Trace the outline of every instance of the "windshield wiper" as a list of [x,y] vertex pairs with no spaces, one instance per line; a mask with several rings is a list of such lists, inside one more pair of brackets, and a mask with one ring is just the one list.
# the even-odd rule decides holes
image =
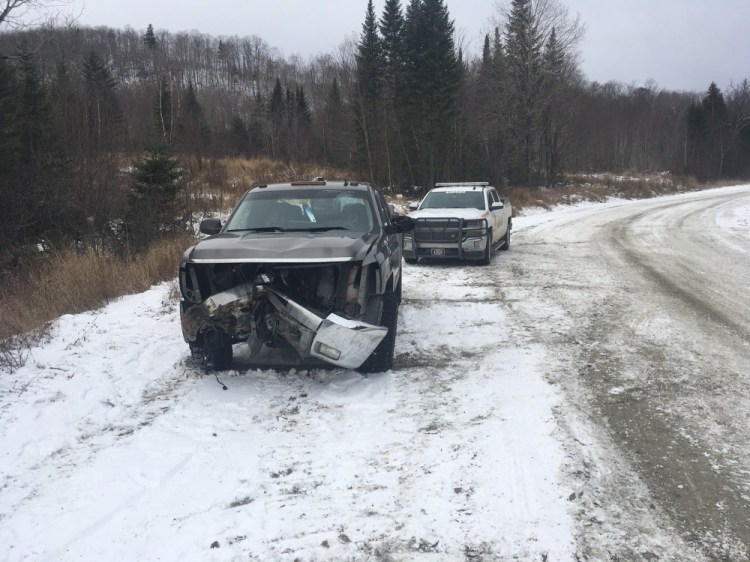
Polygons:
[[289,230],[284,228],[273,226],[268,227],[249,228],[233,229],[229,229],[225,232],[286,232]]
[[320,226],[322,227],[298,228],[292,229],[288,229],[288,231],[295,232],[323,232],[335,230],[350,230],[345,227],[341,226],[324,226],[326,227]]

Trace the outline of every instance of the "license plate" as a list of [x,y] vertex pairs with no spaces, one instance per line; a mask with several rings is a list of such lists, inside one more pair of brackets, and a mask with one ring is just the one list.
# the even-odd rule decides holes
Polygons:
[[444,256],[445,254],[445,250],[442,248],[435,248],[431,249],[431,254],[435,256]]

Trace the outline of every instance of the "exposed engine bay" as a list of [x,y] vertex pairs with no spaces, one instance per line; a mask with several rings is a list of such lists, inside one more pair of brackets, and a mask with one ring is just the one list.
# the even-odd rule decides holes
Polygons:
[[263,344],[269,347],[292,347],[303,360],[315,358],[348,368],[358,368],[388,332],[378,325],[381,288],[375,265],[363,266],[358,262],[328,264],[189,263],[180,270],[180,283],[183,296],[182,327],[185,340],[196,348],[214,344],[217,338],[233,343],[247,340],[252,354],[257,353]]

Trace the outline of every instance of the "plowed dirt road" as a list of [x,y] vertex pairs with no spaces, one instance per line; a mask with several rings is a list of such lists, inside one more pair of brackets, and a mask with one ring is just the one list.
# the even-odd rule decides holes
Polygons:
[[[613,480],[595,492],[591,504],[614,505],[619,517],[645,506],[659,518],[658,525],[673,529],[685,542],[684,555],[726,560],[747,560],[750,549],[750,291],[750,194],[747,187],[627,204],[614,208],[582,211],[526,228],[517,236],[513,256],[507,261],[514,273],[508,280],[508,292],[533,319],[534,309],[555,308],[561,324],[556,333],[538,335],[547,348],[565,357],[559,377],[569,407],[577,403],[579,412],[586,412],[591,426],[600,429],[599,439],[620,461],[611,463]],[[638,552],[621,551],[625,544],[608,550],[629,560]],[[640,532],[626,521],[621,526],[632,538]],[[597,535],[581,530],[582,543]],[[597,486],[597,478],[582,483]]]

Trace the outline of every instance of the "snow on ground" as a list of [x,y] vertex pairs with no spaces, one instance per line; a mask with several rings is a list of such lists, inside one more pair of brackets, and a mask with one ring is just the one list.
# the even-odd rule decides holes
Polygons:
[[168,285],[124,298],[97,312],[60,318],[48,340],[33,349],[26,367],[0,378],[0,441],[3,458],[0,485],[0,557],[4,560],[47,559],[144,559],[363,560],[380,557],[452,559],[468,556],[574,559],[573,528],[559,471],[565,457],[556,439],[552,411],[560,398],[544,378],[549,363],[543,347],[531,341],[511,343],[502,337],[505,314],[490,298],[496,291],[483,268],[410,269],[397,344],[400,368],[369,378],[348,370],[234,370],[221,377],[228,390],[190,365],[180,334],[176,306],[167,301]]
[[[139,295],[127,296],[98,311],[59,319],[48,339],[34,348],[26,366],[14,373],[0,373],[0,560],[144,559],[185,560],[455,560],[575,560],[580,517],[604,520],[604,505],[587,514],[571,500],[581,495],[570,472],[580,465],[607,475],[610,454],[597,448],[595,433],[584,419],[568,413],[564,429],[556,412],[566,405],[554,378],[560,359],[540,341],[538,334],[565,332],[565,321],[556,307],[514,300],[523,290],[507,291],[508,278],[526,274],[497,257],[489,268],[460,265],[406,266],[394,371],[366,377],[349,370],[258,369],[247,366],[239,345],[234,369],[221,377],[229,390],[191,364],[180,332],[177,308],[164,284]],[[516,231],[638,202],[613,201],[514,219]],[[733,208],[718,220],[733,240],[746,239],[750,209]],[[589,445],[587,458],[571,458],[570,435]],[[610,524],[600,542],[618,533]]]

